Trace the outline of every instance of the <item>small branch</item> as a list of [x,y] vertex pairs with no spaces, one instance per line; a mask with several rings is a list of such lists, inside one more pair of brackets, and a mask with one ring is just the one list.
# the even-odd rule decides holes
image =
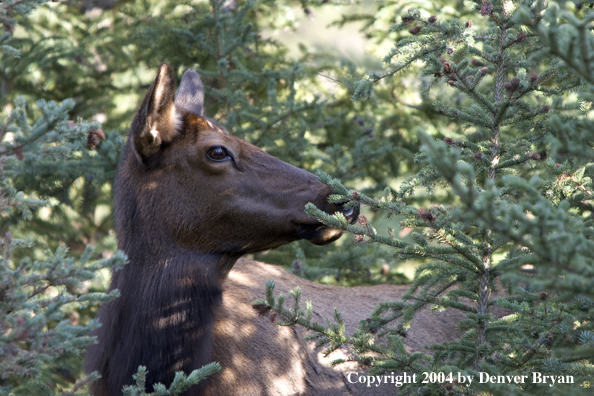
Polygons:
[[43,132],[21,144],[13,147],[7,150],[1,151],[0,152],[0,156],[11,155],[15,153],[16,151],[21,149],[25,147],[31,143],[37,140],[51,131],[56,125],[58,121],[58,119],[56,119],[52,121],[47,123],[47,129]]
[[1,10],[6,10],[14,7],[22,3],[27,0],[17,0],[12,3],[3,3],[0,7]]
[[572,175],[568,177],[570,178],[569,179],[573,181],[578,187],[580,189],[587,194],[591,196],[594,195],[591,191],[588,190]]
[[499,170],[507,168],[524,163],[534,158],[532,153],[527,153],[522,156],[517,158],[511,159],[504,162],[495,166],[496,170]]
[[494,115],[495,114],[495,110],[493,106],[485,100],[485,98],[480,95],[476,91],[476,84],[472,87],[467,84],[466,79],[460,76],[456,70],[454,70],[454,73],[459,82],[461,82],[468,92],[487,109]]
[[292,109],[289,111],[279,116],[274,120],[266,125],[266,126],[257,139],[252,143],[257,146],[266,133],[270,131],[274,125],[299,112],[307,110],[314,108],[318,104],[314,102],[300,107],[296,109]]
[[478,269],[482,269],[480,267],[480,260],[477,258],[472,256],[468,256],[458,245],[447,239],[445,234],[444,234],[438,230],[435,230],[436,234],[440,236],[451,246],[460,254],[465,257],[470,261],[476,264]]
[[97,151],[99,155],[107,161],[113,168],[113,169],[117,169],[117,164],[112,161],[111,160],[111,159],[104,154],[100,148],[99,148],[95,151]]
[[[586,25],[579,29],[581,42],[582,46],[582,52],[587,75],[592,75],[590,67],[589,59],[589,55],[590,51],[588,51],[587,46],[587,42],[586,31],[587,27]],[[589,31],[587,35],[590,35]]]

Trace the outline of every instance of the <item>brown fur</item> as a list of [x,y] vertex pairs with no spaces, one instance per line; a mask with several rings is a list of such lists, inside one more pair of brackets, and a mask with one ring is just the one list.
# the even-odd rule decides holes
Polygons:
[[[364,370],[353,363],[344,364],[331,369],[330,361],[346,357],[343,351],[336,351],[327,357],[314,348],[313,342],[303,340],[307,333],[301,326],[289,327],[274,326],[268,316],[260,316],[251,307],[250,302],[263,297],[265,281],[272,278],[276,284],[276,292],[285,292],[299,285],[303,291],[303,301],[313,300],[314,319],[322,323],[324,318],[331,318],[336,308],[343,314],[347,333],[351,336],[361,319],[367,318],[380,301],[399,300],[409,286],[382,285],[369,287],[343,287],[322,285],[305,280],[273,266],[252,260],[239,259],[225,282],[222,307],[218,312],[215,330],[214,359],[224,367],[209,384],[203,395],[213,396],[218,395],[262,396],[309,395],[329,396],[348,395],[396,395],[395,385],[383,384],[379,387],[367,387],[363,385],[350,383],[347,378],[348,372],[357,372],[364,376]],[[461,334],[455,325],[464,317],[461,312],[448,311],[432,313],[426,310],[418,314],[413,321],[413,331],[409,332],[405,342],[407,350],[430,352],[424,347],[433,343],[453,340]]]
[[[358,368],[345,366],[335,370],[303,338],[303,329],[278,328],[265,318],[258,316],[249,303],[263,296],[265,281],[274,278],[280,291],[302,285],[304,298],[315,300],[319,314],[330,317],[336,305],[345,315],[348,330],[352,331],[360,319],[369,314],[378,301],[398,299],[406,288],[391,286],[347,289],[314,284],[264,264],[238,259],[244,254],[274,248],[298,239],[306,239],[317,244],[328,244],[340,237],[340,232],[327,228],[305,214],[304,205],[310,201],[330,214],[341,210],[350,221],[355,221],[357,213],[327,202],[331,190],[311,174],[281,161],[246,142],[230,135],[211,120],[204,118],[202,84],[196,73],[186,72],[174,103],[173,72],[164,64],[135,116],[114,186],[115,212],[118,247],[128,255],[129,264],[113,274],[110,289],[120,289],[121,297],[101,307],[99,317],[104,326],[97,332],[98,344],[89,349],[86,365],[86,371],[98,370],[102,377],[92,388],[94,396],[113,396],[121,394],[122,386],[133,383],[132,376],[140,365],[148,366],[147,389],[157,382],[169,384],[177,370],[189,372],[211,361],[219,361],[224,369],[188,391],[185,395],[321,395],[374,394],[378,389],[358,389],[346,381],[342,371]],[[459,317],[424,313],[417,320],[417,329],[408,339],[408,346],[416,350],[432,340],[447,340],[457,333],[454,326]],[[212,149],[222,146],[230,156],[216,162]],[[382,392],[393,393],[393,387],[383,387]]]

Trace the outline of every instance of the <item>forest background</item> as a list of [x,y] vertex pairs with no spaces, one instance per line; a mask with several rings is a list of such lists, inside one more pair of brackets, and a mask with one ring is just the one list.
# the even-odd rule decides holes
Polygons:
[[[232,132],[291,164],[316,172],[338,192],[334,200],[364,204],[360,225],[352,227],[308,208],[309,214],[355,235],[325,248],[298,242],[253,258],[283,266],[305,278],[332,284],[351,285],[407,282],[419,267],[411,299],[421,303],[392,303],[380,309],[359,338],[347,340],[361,352],[356,358],[380,371],[422,367],[434,371],[486,370],[496,373],[527,370],[571,374],[578,378],[570,394],[589,391],[594,353],[592,277],[592,141],[591,104],[594,82],[591,2],[482,1],[383,1],[373,2],[313,1],[59,1],[14,0],[1,2],[0,66],[2,119],[0,145],[2,263],[0,273],[0,394],[78,394],[92,378],[81,373],[82,350],[89,342],[98,306],[118,293],[105,294],[110,269],[125,265],[125,256],[117,251],[112,218],[111,185],[132,116],[162,61],[170,64],[179,76],[189,67],[198,71],[206,84],[206,112]],[[433,357],[404,354],[398,341],[415,311],[429,305],[436,309],[461,309],[469,313],[466,339],[444,347]],[[342,50],[307,39],[338,30],[347,44]],[[502,278],[518,298],[494,301],[487,294]],[[555,394],[558,388],[502,386],[496,392]],[[489,317],[489,305],[501,305],[515,312],[503,323]],[[446,384],[433,384],[422,391],[434,394],[464,392]],[[325,342],[338,346],[335,334],[304,322]],[[378,350],[369,340],[383,328],[391,341]],[[296,315],[267,301],[287,318]],[[364,354],[371,351],[382,356],[374,363]],[[300,32],[315,17],[320,24]],[[487,385],[475,392],[495,392]],[[315,16],[339,16],[327,21]],[[462,304],[461,297],[478,303]]]

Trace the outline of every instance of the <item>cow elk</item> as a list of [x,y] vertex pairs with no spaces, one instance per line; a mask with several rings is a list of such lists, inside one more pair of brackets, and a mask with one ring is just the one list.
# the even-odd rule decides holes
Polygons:
[[[305,239],[320,246],[340,238],[340,232],[321,225],[303,211],[309,201],[329,213],[342,212],[351,223],[356,220],[358,208],[347,210],[326,200],[332,191],[312,174],[283,162],[241,139],[231,135],[212,120],[203,116],[204,96],[201,80],[194,71],[187,71],[183,76],[176,96],[173,72],[169,66],[163,65],[137,112],[121,160],[114,187],[116,229],[119,248],[127,254],[130,264],[112,274],[110,289],[119,289],[121,297],[104,305],[98,314],[103,325],[97,333],[98,343],[88,350],[86,371],[98,370],[102,377],[91,388],[95,396],[121,395],[122,387],[133,383],[132,376],[140,365],[147,366],[147,391],[158,381],[168,386],[179,369],[188,373],[212,361],[220,362],[222,370],[188,391],[186,395],[228,396],[395,394],[395,387],[368,388],[348,381],[346,372],[362,370],[347,364],[332,369],[329,362],[337,357],[338,351],[326,358],[304,339],[304,329],[276,326],[252,309],[251,302],[263,297],[266,279],[275,280],[278,290],[289,290],[300,284],[304,298],[314,300],[317,314],[329,318],[337,307],[344,315],[347,331],[352,333],[361,318],[367,317],[379,301],[396,300],[405,292],[406,286],[383,286],[344,288],[314,284],[269,265],[241,258],[245,254],[271,249],[296,240]],[[415,319],[415,329],[407,338],[407,347],[417,351],[434,341],[445,341],[456,337],[455,325],[462,314],[421,312]]]

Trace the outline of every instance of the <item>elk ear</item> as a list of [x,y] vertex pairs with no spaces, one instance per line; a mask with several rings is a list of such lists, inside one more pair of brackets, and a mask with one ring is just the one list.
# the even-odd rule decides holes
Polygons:
[[133,123],[132,134],[133,146],[138,157],[144,163],[145,159],[153,155],[159,151],[163,142],[171,141],[181,128],[181,116],[176,111],[174,103],[175,84],[175,80],[171,66],[164,64],[160,66],[155,80],[144,99],[137,113]]
[[182,77],[178,91],[175,97],[175,104],[176,108],[185,110],[186,111],[202,117],[204,109],[204,89],[199,75],[194,70],[187,70]]

